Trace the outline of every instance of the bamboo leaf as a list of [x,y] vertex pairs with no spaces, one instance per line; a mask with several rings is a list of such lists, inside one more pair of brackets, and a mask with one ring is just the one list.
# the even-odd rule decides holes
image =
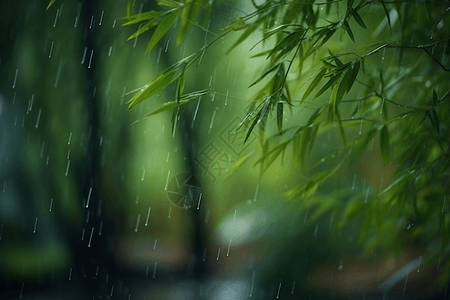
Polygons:
[[346,93],[348,93],[353,85],[356,79],[359,72],[360,66],[360,60],[354,60],[351,65],[351,69],[347,72],[349,72],[349,75],[347,81],[347,88]]
[[128,0],[127,3],[127,17],[130,17],[131,15],[132,8],[134,0]]
[[139,27],[137,31],[133,33],[130,37],[128,37],[127,41],[131,40],[137,37],[143,33],[147,31],[151,28],[157,25],[157,21],[155,20],[151,20],[144,25]]
[[210,93],[210,90],[203,90],[199,91],[187,94],[180,97],[179,103],[177,103],[177,99],[172,99],[172,100],[165,103],[157,109],[153,111],[144,117],[145,118],[152,116],[171,109],[176,108],[177,104],[182,105],[184,105],[192,101],[197,99]]
[[386,6],[384,2],[384,0],[379,0],[379,1],[381,4],[386,15],[388,23],[390,29],[392,30],[391,25],[391,21],[389,11],[388,11]]
[[432,124],[438,135],[440,134],[440,125],[438,117],[435,109],[433,108],[435,107],[431,107],[430,110],[429,117]]
[[380,131],[380,150],[381,154],[384,164],[387,164],[389,157],[390,146],[389,135],[387,128],[387,126],[383,125]]
[[230,47],[227,51],[227,54],[231,52],[234,48],[240,44],[258,28],[263,19],[258,19],[260,20],[255,21],[255,23],[248,27],[241,35]]
[[148,53],[155,46],[171,27],[180,13],[180,10],[175,10],[166,16],[161,22],[155,30],[155,31],[150,40],[144,53]]
[[355,39],[352,31],[347,21],[344,21],[343,23],[344,27],[352,41],[355,43]]
[[47,6],[46,9],[47,10],[57,1],[55,0],[50,0],[50,1]]
[[437,94],[434,88],[433,91],[432,105],[435,106],[438,104],[438,99]]
[[142,13],[133,15],[132,15],[128,17],[129,21],[121,25],[124,26],[132,25],[134,24],[148,20],[152,20],[152,19],[160,17],[163,13],[162,11],[150,11]]
[[336,95],[335,103],[335,107],[337,107],[340,103],[343,97],[346,92],[347,88],[347,79],[349,72],[350,71],[347,71],[341,81],[338,87]]
[[322,79],[325,74],[326,74],[327,70],[326,68],[322,68],[315,77],[305,92],[301,100],[301,104],[307,98],[316,87]]
[[346,147],[346,138],[345,133],[342,122],[339,111],[338,107],[336,107],[335,112],[336,116],[338,120],[339,129],[343,142],[344,147]]
[[170,0],[158,0],[157,3],[160,6],[162,6],[174,8],[178,8],[182,6],[184,4],[176,1]]
[[177,45],[180,45],[185,38],[187,34],[194,24],[196,24],[198,20],[197,21],[201,8],[202,8],[201,1],[197,0],[185,0],[185,6],[182,10],[181,17],[181,23],[177,38]]
[[262,75],[250,85],[249,84],[249,88],[255,85],[265,78],[266,76],[278,68],[280,64],[277,64],[271,68]]
[[281,101],[280,100],[277,104],[277,119],[278,131],[280,135],[282,134],[282,130],[283,116],[283,102]]
[[161,73],[157,78],[152,81],[148,87],[141,91],[132,98],[129,102],[128,111],[134,107],[138,104],[156,94],[165,88],[179,78],[183,72],[179,66],[173,65]]
[[356,22],[364,29],[368,28],[367,27],[364,22],[360,15],[359,14],[354,8],[352,11],[352,14]]
[[334,83],[340,78],[341,74],[342,73],[339,73],[330,78],[328,82],[320,89],[314,97],[314,99],[318,98],[318,97],[331,87],[333,84]]

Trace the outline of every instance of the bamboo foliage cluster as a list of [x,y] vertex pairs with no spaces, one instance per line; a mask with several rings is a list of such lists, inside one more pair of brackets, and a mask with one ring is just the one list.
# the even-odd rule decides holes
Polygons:
[[[207,89],[183,95],[185,71],[196,62],[200,64],[204,54],[211,45],[231,33],[239,33],[234,43],[229,46],[229,52],[254,34],[260,34],[264,50],[250,57],[266,57],[265,70],[248,86],[259,89],[252,98],[252,106],[236,131],[246,125],[246,141],[255,128],[268,133],[267,121],[274,115],[277,132],[262,139],[262,155],[256,162],[264,173],[275,160],[283,157],[287,151],[292,151],[292,158],[301,166],[314,148],[316,138],[327,132],[338,132],[343,144],[336,149],[329,149],[327,154],[308,168],[312,174],[305,182],[285,193],[288,199],[303,199],[326,193],[322,183],[336,179],[344,167],[356,161],[376,140],[384,165],[395,165],[396,170],[391,182],[380,192],[368,188],[361,192],[353,191],[340,223],[341,227],[359,216],[365,217],[360,236],[360,243],[368,248],[381,247],[397,249],[414,240],[426,245],[431,262],[445,261],[441,278],[442,288],[450,278],[450,223],[448,202],[450,175],[450,120],[446,115],[450,110],[450,58],[450,5],[447,1],[323,0],[266,0],[261,5],[252,0],[254,11],[234,20],[201,49],[172,65],[131,98],[128,109],[132,108],[171,85],[176,84],[175,98],[148,115],[173,109],[175,123],[182,108],[193,100],[212,92]],[[205,29],[214,9],[214,1],[198,0],[159,0],[160,10],[131,14],[131,6],[133,1],[129,0],[125,26],[139,26],[129,40],[153,29],[146,51],[150,51],[172,27],[178,26],[177,44],[183,43],[187,34],[194,26]],[[306,123],[298,123],[288,127],[284,124],[286,107],[299,110],[315,108]],[[343,205],[330,194],[325,200],[316,203],[317,216]],[[331,160],[331,167],[323,168]]]

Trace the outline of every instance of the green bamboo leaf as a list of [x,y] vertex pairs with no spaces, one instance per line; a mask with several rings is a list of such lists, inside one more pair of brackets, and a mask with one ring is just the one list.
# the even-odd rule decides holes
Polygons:
[[139,27],[137,31],[133,33],[130,37],[128,37],[127,41],[131,40],[137,37],[143,33],[147,31],[151,28],[157,25],[158,24],[157,20],[151,20],[144,25]]
[[145,53],[148,53],[160,40],[172,26],[178,16],[180,12],[180,10],[175,10],[167,15],[161,22],[155,30],[149,42],[145,51]]
[[387,164],[389,157],[390,146],[389,135],[387,128],[388,127],[384,125],[381,127],[380,134],[380,150],[383,162],[385,163],[383,164]]
[[181,21],[180,29],[179,30],[176,43],[180,45],[185,38],[188,32],[189,32],[193,25],[198,23],[198,17],[200,12],[202,8],[202,0],[186,0],[184,5],[186,6],[182,10],[181,17],[180,21]]
[[349,75],[347,79],[347,88],[346,93],[348,93],[353,85],[356,79],[359,72],[360,66],[360,60],[354,60],[351,65],[351,69],[349,71]]
[[262,75],[250,85],[249,84],[249,88],[255,85],[265,78],[266,76],[277,69],[278,69],[280,64],[277,64],[271,68]]
[[133,15],[132,15],[126,18],[130,20],[129,21],[121,25],[124,26],[132,25],[134,24],[145,21],[160,17],[163,13],[162,11],[150,11],[142,13]]
[[244,144],[248,139],[255,126],[262,121],[265,117],[267,115],[270,104],[270,101],[266,100],[266,102],[263,107],[258,113],[255,117],[255,118],[248,131],[244,140]]
[[384,11],[387,18],[388,24],[390,29],[392,30],[391,25],[391,21],[389,11],[387,9],[386,4],[385,6],[384,0],[379,0],[379,2],[380,2],[382,6]]
[[248,26],[242,18],[239,18],[225,28],[224,31],[232,30],[233,31],[238,31],[247,28]]
[[277,119],[278,131],[280,135],[282,134],[282,130],[283,116],[283,102],[281,101],[280,100],[277,104]]
[[325,34],[321,43],[321,47],[322,46],[333,36],[336,31],[335,29],[329,29],[326,35]]
[[320,82],[324,76],[326,74],[327,70],[326,68],[322,68],[315,77],[305,92],[301,100],[301,104],[307,98]]
[[226,53],[228,54],[229,53],[236,47],[240,44],[247,39],[247,37],[251,35],[259,26],[263,19],[262,18],[258,20],[253,24],[246,29],[241,35],[230,47],[227,51]]
[[350,71],[347,71],[341,81],[338,87],[336,95],[335,103],[334,104],[336,108],[340,103],[343,97],[346,92],[347,88],[347,80],[349,72]]
[[433,91],[432,105],[435,106],[438,104],[438,99],[437,94],[434,88]]
[[346,147],[346,138],[345,133],[342,122],[339,111],[338,107],[335,108],[335,113],[338,120],[339,129],[343,143],[344,147]]
[[340,77],[342,73],[339,73],[330,78],[328,82],[318,91],[314,97],[315,100],[317,98],[321,95],[333,85]]
[[352,41],[355,43],[355,39],[352,31],[347,21],[344,21],[343,23],[344,27]]
[[172,99],[172,100],[165,103],[157,109],[153,111],[144,117],[145,118],[152,116],[171,109],[176,108],[177,104],[182,105],[184,105],[192,101],[197,99],[210,93],[210,90],[202,90],[200,91],[195,92],[187,94],[186,94],[180,97],[179,103],[177,103],[177,99]]
[[368,28],[367,27],[364,22],[360,15],[359,14],[354,8],[352,11],[352,14],[356,22],[364,29]]
[[179,78],[183,72],[181,68],[177,65],[173,65],[161,73],[157,78],[152,81],[148,87],[141,91],[132,98],[129,102],[128,111],[134,107],[138,104],[156,94],[165,88]]
[[162,6],[174,8],[178,8],[182,6],[184,4],[176,1],[170,0],[158,0],[157,3],[160,6]]
[[432,124],[438,135],[440,134],[440,125],[438,117],[435,109],[433,108],[435,107],[431,107],[430,110],[429,117]]
[[127,17],[130,17],[131,15],[132,8],[134,0],[128,0],[127,3]]
[[47,11],[56,1],[57,0],[55,0],[51,0],[48,4],[46,8]]

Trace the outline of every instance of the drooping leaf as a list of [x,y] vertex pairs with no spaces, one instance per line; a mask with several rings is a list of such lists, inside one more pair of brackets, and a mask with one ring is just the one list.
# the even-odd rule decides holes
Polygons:
[[352,31],[350,27],[350,26],[347,21],[344,21],[343,23],[344,27],[352,41],[355,43],[355,39]]
[[175,10],[167,15],[161,22],[155,30],[155,31],[150,40],[144,53],[148,53],[161,39],[172,26],[178,16],[180,12],[180,10]]
[[328,82],[324,84],[322,88],[318,91],[314,97],[314,99],[318,98],[318,97],[331,87],[333,84],[334,83],[340,78],[341,74],[342,73],[339,73],[330,78]]
[[147,31],[151,28],[157,25],[158,24],[156,20],[152,20],[143,25],[139,26],[138,30],[135,32],[129,37],[128,37],[127,41],[131,40],[137,37],[143,33]]
[[150,11],[146,12],[128,16],[127,18],[129,21],[123,24],[122,25],[122,26],[126,26],[135,24],[141,22],[154,19],[159,17],[165,12],[161,11]]
[[353,85],[356,79],[359,72],[360,64],[360,60],[354,60],[351,65],[351,67],[349,71],[349,75],[347,79],[347,89],[346,93],[348,93]]
[[258,20],[253,24],[246,29],[241,35],[230,47],[227,51],[227,55],[229,53],[237,46],[247,39],[259,26],[263,20],[262,18]]
[[180,21],[181,21],[180,27],[177,38],[177,45],[180,45],[187,35],[193,25],[197,23],[199,14],[202,7],[202,0],[186,0],[184,6],[182,10]]
[[267,75],[276,70],[279,66],[279,64],[276,64],[276,65],[272,67],[267,71],[251,84],[250,83],[249,88],[255,85],[265,78]]
[[322,68],[315,77],[305,92],[301,100],[301,104],[307,98],[316,87],[322,79],[325,74],[326,74],[327,70],[326,68]]
[[391,23],[390,15],[388,10],[385,4],[384,0],[379,0],[379,1],[381,4],[385,13],[388,23],[390,29],[392,30]]
[[432,101],[432,105],[435,106],[438,104],[438,99],[437,94],[434,88],[433,90],[433,94],[432,98],[433,96]]
[[336,95],[335,103],[334,104],[336,108],[340,103],[343,97],[346,92],[347,88],[347,80],[349,72],[350,71],[347,71],[341,81],[338,87]]
[[184,4],[176,1],[170,0],[158,0],[157,3],[160,6],[162,6],[174,8],[178,8],[182,6]]
[[430,110],[429,117],[432,124],[434,128],[438,135],[440,135],[440,125],[438,117],[436,111],[434,107],[431,107]]
[[386,125],[383,125],[380,131],[380,150],[381,154],[384,164],[388,164],[387,163],[389,159],[390,147],[389,134]]
[[138,104],[156,94],[164,89],[169,85],[178,79],[181,75],[183,71],[179,66],[175,67],[173,65],[164,71],[155,79],[143,90],[134,96],[129,102],[128,111],[134,107]]
[[282,130],[283,116],[283,102],[281,101],[280,100],[277,104],[277,119],[278,131],[280,135],[282,134]]
[[57,1],[55,0],[50,0],[50,1],[47,6],[46,9],[47,10]]
[[367,27],[363,20],[359,14],[354,8],[352,11],[352,14],[356,22],[364,29],[368,28]]
[[172,99],[172,100],[165,103],[160,107],[147,115],[144,118],[155,115],[168,110],[175,108],[177,104],[182,105],[184,105],[190,102],[208,94],[212,91],[209,90],[203,90],[195,92],[187,94],[186,94],[180,97],[179,103],[177,103],[177,99]]
[[344,147],[346,147],[347,141],[346,143],[346,138],[344,128],[342,123],[342,119],[341,119],[338,107],[335,108],[335,113],[338,120],[339,129],[343,143]]

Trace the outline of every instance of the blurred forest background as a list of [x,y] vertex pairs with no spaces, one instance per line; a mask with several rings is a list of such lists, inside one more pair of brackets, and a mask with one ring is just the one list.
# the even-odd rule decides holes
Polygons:
[[[233,131],[254,107],[249,100],[258,92],[248,86],[268,70],[266,56],[249,57],[274,47],[282,38],[262,44],[260,31],[250,31],[232,51],[228,51],[241,34],[234,33],[216,41],[186,73],[185,91],[190,92],[208,90],[186,105],[179,118],[165,111],[134,123],[173,98],[178,87],[171,86],[129,111],[127,102],[166,69],[201,48],[233,23],[233,32],[252,28],[234,21],[277,1],[202,1],[212,14],[201,13],[207,21],[192,27],[181,44],[177,45],[177,31],[171,30],[148,52],[149,32],[129,39],[143,25],[121,26],[128,21],[127,6],[131,2],[132,15],[163,9],[154,1],[56,1],[47,11],[48,1],[1,1],[0,82],[0,298],[5,299],[222,299],[317,299],[363,297],[381,299],[387,295],[412,299],[448,299],[450,221],[448,215],[449,120],[444,117],[449,107],[448,55],[450,50],[449,2],[406,1],[397,3],[378,0],[350,21],[353,31],[345,27],[319,37],[327,46],[310,57],[295,75],[286,76],[292,95],[292,110],[284,103],[282,136],[277,111],[269,120],[265,129],[243,127],[237,133]],[[318,85],[323,64],[333,69],[350,60],[343,53],[376,54],[366,60],[366,71],[340,101],[342,118],[326,111],[328,98],[301,99]],[[296,125],[307,124],[318,110],[317,124],[324,124],[312,147],[311,135],[303,135],[298,143],[311,151],[299,158],[287,151],[273,151]],[[187,209],[174,204],[176,197],[185,195],[178,183],[195,179],[198,200]],[[311,2],[312,14],[319,16],[326,4],[343,3],[327,12],[331,17],[342,16],[351,1],[325,1],[323,5]],[[382,111],[394,120],[408,119],[389,128],[389,140],[386,131],[391,119],[382,116],[373,124],[364,120]],[[438,39],[437,45],[419,47],[407,53],[393,43],[411,39],[411,45],[427,45]],[[352,148],[360,155],[347,162],[346,150]],[[426,178],[408,176],[416,172],[426,173]],[[392,277],[410,263],[410,270]],[[337,94],[338,84],[327,87]],[[405,4],[412,8],[405,17]],[[345,128],[347,143],[341,139]]]

